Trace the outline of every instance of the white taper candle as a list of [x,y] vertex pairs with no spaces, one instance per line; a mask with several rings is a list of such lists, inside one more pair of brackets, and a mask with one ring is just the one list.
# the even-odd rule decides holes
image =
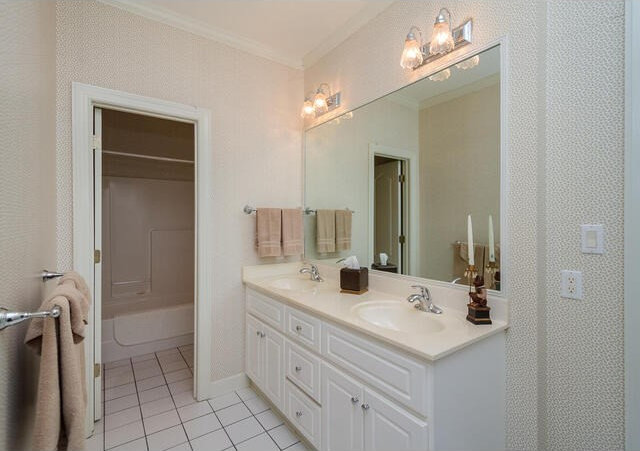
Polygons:
[[492,215],[489,215],[489,262],[495,262],[495,252],[494,237],[494,233]]
[[470,213],[468,216],[467,232],[468,234],[468,261],[469,265],[473,265],[475,264],[474,257],[474,247],[473,238],[472,221]]

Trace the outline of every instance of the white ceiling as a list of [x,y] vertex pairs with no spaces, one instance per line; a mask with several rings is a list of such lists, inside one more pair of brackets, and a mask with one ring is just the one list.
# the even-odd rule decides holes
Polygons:
[[297,68],[309,67],[326,53],[343,41],[393,2],[386,0],[249,0],[222,1],[214,0],[100,0],[105,3],[199,34],[251,53]]

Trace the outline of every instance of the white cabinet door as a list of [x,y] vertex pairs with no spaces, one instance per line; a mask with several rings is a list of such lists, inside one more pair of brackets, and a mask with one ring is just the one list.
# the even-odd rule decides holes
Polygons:
[[284,391],[284,377],[285,362],[284,364],[285,350],[284,339],[282,335],[271,328],[267,326],[262,326],[265,334],[262,339],[264,348],[263,354],[264,362],[264,384],[262,388],[264,392],[275,406],[283,411]]
[[357,451],[363,449],[363,410],[361,406],[363,402],[363,387],[352,379],[329,365],[324,364],[322,370],[322,438],[323,450],[332,451],[352,450]]
[[370,451],[382,451],[395,450],[399,451],[410,450],[420,450],[425,451],[429,449],[428,440],[428,427],[426,423],[417,419],[381,396],[365,388],[363,409],[364,413],[364,434],[365,450]]
[[264,377],[264,354],[262,345],[263,341],[262,335],[264,332],[264,326],[258,321],[250,315],[246,315],[246,372],[255,384],[262,388]]

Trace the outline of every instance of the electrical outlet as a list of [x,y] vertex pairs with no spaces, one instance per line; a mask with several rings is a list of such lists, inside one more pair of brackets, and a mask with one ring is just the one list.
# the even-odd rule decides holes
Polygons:
[[576,299],[580,300],[583,299],[582,286],[582,272],[578,271],[562,270],[561,273],[562,278],[561,291],[561,297],[572,299]]

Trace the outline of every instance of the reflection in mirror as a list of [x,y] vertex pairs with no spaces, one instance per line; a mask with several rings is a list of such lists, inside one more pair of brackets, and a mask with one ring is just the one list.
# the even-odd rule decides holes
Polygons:
[[[475,266],[483,269],[486,287],[500,290],[500,148],[500,47],[494,47],[357,109],[307,131],[305,138],[305,202],[307,207],[319,210],[316,215],[307,215],[305,221],[305,257],[313,259],[335,259],[355,254],[362,265],[379,270],[462,284],[468,284],[463,274],[468,264],[467,215],[472,214]],[[493,254],[490,245],[490,217],[494,238]]]

